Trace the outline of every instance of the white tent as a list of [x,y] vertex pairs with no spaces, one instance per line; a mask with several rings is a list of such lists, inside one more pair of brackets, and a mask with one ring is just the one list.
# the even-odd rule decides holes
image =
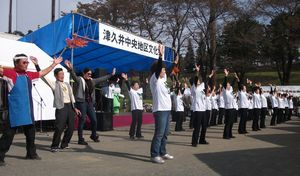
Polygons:
[[[52,62],[52,58],[34,44],[17,41],[6,39],[0,37],[0,54],[1,52],[0,61],[0,65],[9,66],[13,66],[13,57],[17,54],[23,53],[29,56],[34,56],[38,59],[41,69],[48,67]],[[53,94],[50,88],[40,79],[34,82],[35,87],[33,86],[32,92],[33,98],[35,121],[42,120],[51,120],[55,119],[55,110],[53,107]],[[65,81],[68,82],[69,75],[64,67],[60,65],[56,66],[63,68],[65,73]],[[34,65],[30,62],[28,69],[30,71],[36,71]],[[55,79],[52,71],[46,76],[50,79],[54,81]],[[42,98],[44,102],[42,105],[42,112],[41,109],[40,102],[41,100],[37,92],[38,91]]]

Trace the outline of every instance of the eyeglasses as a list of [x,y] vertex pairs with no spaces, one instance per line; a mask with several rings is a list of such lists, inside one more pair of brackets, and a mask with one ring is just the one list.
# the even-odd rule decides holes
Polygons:
[[93,74],[91,73],[87,73],[87,75],[91,76]]
[[27,61],[23,61],[22,64],[25,64],[23,65],[28,64],[30,63]]

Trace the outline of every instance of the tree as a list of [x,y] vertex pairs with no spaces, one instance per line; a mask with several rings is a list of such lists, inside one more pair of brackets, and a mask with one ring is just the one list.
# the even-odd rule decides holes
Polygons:
[[245,15],[236,21],[234,21],[226,25],[223,32],[221,37],[222,49],[222,56],[225,67],[231,67],[234,71],[238,73],[240,80],[243,81],[246,73],[254,68],[256,64],[255,63],[259,62],[260,58],[261,49],[261,42],[263,31],[263,26],[261,25],[249,16]]
[[300,0],[256,0],[254,4],[255,9],[258,13],[259,17],[265,17],[270,19],[271,23],[267,28],[267,32],[265,36],[264,51],[264,56],[270,59],[271,63],[276,66],[275,67],[277,71],[279,79],[282,85],[289,84],[289,81],[292,68],[292,64],[294,60],[299,54],[299,49],[300,31]]
[[194,68],[194,64],[197,63],[195,56],[193,47],[191,39],[189,39],[188,42],[187,51],[185,56],[183,60],[182,62],[181,60],[181,64],[183,68],[184,69],[180,69],[183,70],[186,72],[188,72],[193,71],[190,69]]

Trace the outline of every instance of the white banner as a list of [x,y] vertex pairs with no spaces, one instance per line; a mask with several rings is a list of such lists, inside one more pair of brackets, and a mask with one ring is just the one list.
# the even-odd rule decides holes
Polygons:
[[[148,40],[130,33],[121,30],[111,26],[101,23],[99,23],[99,42],[100,44],[127,51],[142,55],[156,59],[158,59],[159,54],[158,51],[158,43]],[[162,57],[164,61],[164,51]]]
[[[287,92],[292,95],[298,97],[300,97],[300,86],[276,86],[276,88],[278,92],[283,92],[283,93]],[[262,86],[263,91],[268,92],[269,94],[270,90],[270,86]],[[275,86],[273,86],[273,91],[275,87]]]

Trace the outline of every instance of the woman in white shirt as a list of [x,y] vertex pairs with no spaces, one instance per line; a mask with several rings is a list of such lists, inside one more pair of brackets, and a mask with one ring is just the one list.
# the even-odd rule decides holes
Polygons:
[[175,111],[176,118],[175,131],[185,131],[182,126],[183,120],[185,115],[184,108],[183,98],[184,88],[180,88],[182,87],[178,85],[177,86],[175,90],[176,100],[175,99],[176,103],[176,113]]
[[241,84],[240,80],[238,78],[238,85],[239,89],[238,94],[238,104],[240,115],[240,120],[238,128],[238,133],[240,134],[244,134],[248,133],[246,129],[247,118],[247,114],[249,106],[249,97],[247,91],[247,89],[245,85]]
[[212,104],[212,113],[210,122],[210,126],[215,126],[217,123],[218,106],[217,101],[218,97],[216,93],[216,88],[215,85],[212,91],[212,98],[211,96]]
[[149,82],[150,84],[150,88],[152,96],[153,106],[153,113],[155,121],[155,130],[151,144],[150,155],[151,153],[151,161],[155,163],[161,164],[165,163],[165,160],[174,159],[174,157],[168,154],[166,149],[167,137],[169,133],[169,118],[171,110],[171,100],[170,89],[167,85],[166,66],[163,64],[162,59],[163,47],[159,44],[159,57],[158,61],[153,64],[151,68],[152,75]]
[[266,128],[265,123],[265,119],[267,114],[268,108],[267,99],[263,93],[261,88],[260,87],[261,101],[261,106],[262,106],[261,110],[260,123],[260,128]]
[[122,74],[123,79],[124,78],[126,85],[127,86],[131,104],[132,120],[129,133],[130,139],[134,140],[136,136],[137,139],[143,138],[141,131],[142,122],[143,110],[143,88],[140,88],[140,84],[136,81],[132,81],[130,87],[127,74]]
[[223,123],[223,119],[225,114],[225,105],[223,93],[222,88],[223,90],[222,84],[220,84],[218,94],[218,103],[219,109],[218,120],[218,124],[222,124]]
[[283,122],[284,114],[285,105],[284,102],[284,97],[282,93],[278,93],[277,97],[278,105],[278,113],[277,124],[279,124]]
[[[193,99],[194,120],[194,128],[192,136],[192,145],[193,147],[197,147],[198,143],[201,144],[207,144],[209,143],[205,140],[206,134],[207,125],[206,108],[206,102],[207,104],[206,98],[207,98],[205,94],[206,84],[205,82],[201,82],[199,77],[200,67],[201,66],[195,65],[196,71],[196,75],[195,75],[191,91]],[[201,130],[201,135],[200,132],[200,128]],[[199,133],[200,135],[200,140],[199,137]],[[211,74],[210,77],[212,76]]]
[[227,81],[227,77],[229,73],[230,72],[226,69],[224,69],[225,77],[224,76],[223,87],[223,94],[225,102],[225,122],[224,120],[225,125],[223,134],[223,138],[226,139],[230,139],[235,137],[232,134],[232,129],[234,121],[234,113],[235,109],[234,104],[235,99],[234,101],[233,87],[235,83],[236,79],[235,77],[230,85],[229,81],[228,83]]
[[293,97],[291,94],[288,98],[289,106],[289,110],[288,119],[286,120],[291,120],[292,113],[294,108],[293,103]]
[[259,125],[259,120],[261,112],[261,106],[262,108],[261,101],[261,97],[259,87],[255,86],[253,89],[253,117],[252,130],[255,131],[256,131],[260,130]]
[[276,87],[273,92],[272,85],[269,86],[271,86],[270,95],[272,109],[273,111],[271,120],[270,125],[270,126],[274,126],[276,125],[276,121],[278,117],[278,103],[277,94]]

